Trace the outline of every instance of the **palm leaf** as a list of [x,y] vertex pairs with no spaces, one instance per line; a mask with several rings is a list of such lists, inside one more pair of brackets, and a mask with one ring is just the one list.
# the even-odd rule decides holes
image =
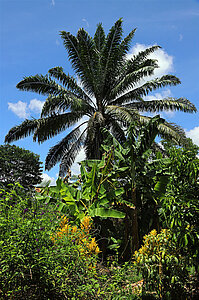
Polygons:
[[155,100],[130,103],[131,104],[127,104],[124,106],[130,108],[134,109],[138,109],[139,111],[156,112],[160,111],[177,110],[190,113],[195,112],[197,111],[196,107],[190,101],[185,98],[179,98],[179,99],[168,97],[170,98],[159,100]]
[[95,44],[93,40],[87,32],[82,28],[80,29],[79,29],[77,34],[77,38],[79,42],[79,54],[81,58],[81,61],[84,67],[84,75],[86,79],[85,81],[83,78],[82,82],[85,89],[92,95],[96,95],[96,83],[97,77],[96,79],[96,74],[97,68],[96,70],[97,58]]
[[109,98],[110,103],[115,103],[116,101],[116,100],[112,102],[110,100],[113,99],[121,94],[123,94],[127,91],[131,89],[132,90],[140,81],[142,79],[147,76],[149,76],[153,74],[154,70],[154,66],[145,66],[141,68],[140,69],[128,74],[122,79],[118,82],[117,86],[115,86],[109,95]]
[[110,130],[113,135],[118,141],[122,143],[123,142],[125,141],[125,133],[122,127],[122,124],[119,124],[118,120],[114,120],[114,119],[110,117]]
[[132,59],[131,60],[130,65],[132,61],[135,66],[138,64],[138,65],[144,61],[147,57],[148,56],[152,53],[161,48],[160,46],[156,45],[153,46],[148,48],[144,50],[139,52],[138,54],[134,55]]
[[94,36],[94,40],[96,48],[99,52],[101,52],[104,46],[105,42],[105,35],[104,30],[102,26],[102,23],[99,23],[97,26],[97,28]]
[[68,52],[69,58],[71,62],[72,66],[75,71],[79,76],[81,79],[81,81],[86,92],[90,93],[93,97],[92,83],[90,82],[91,78],[91,77],[88,71],[88,68],[85,68],[85,61],[82,60],[82,56],[81,54],[82,48],[84,45],[84,43],[80,42],[77,37],[73,36],[70,32],[61,31],[61,36],[63,40],[64,44],[65,47]]
[[55,136],[61,132],[72,126],[79,121],[84,114],[82,114],[78,112],[74,113],[75,112],[69,112],[64,114],[56,115],[52,115],[49,117],[40,119],[38,122],[38,125],[35,131],[33,138],[34,141],[39,141],[37,142],[42,143],[50,138],[54,137]]
[[[165,139],[168,139],[180,145],[183,145],[186,141],[186,136],[184,131],[183,128],[174,123],[170,123],[165,121],[165,123],[163,124],[159,124],[158,127],[159,132],[158,135]],[[150,117],[143,116],[139,115],[139,120],[137,120],[141,125],[144,124],[142,125],[148,124],[151,119]]]
[[70,150],[65,150],[63,156],[61,160],[59,171],[59,176],[62,177],[65,175],[69,167],[71,166],[80,150],[82,146],[83,145],[86,138],[86,135],[87,127],[80,135],[77,140],[72,143],[70,148],[68,149]]
[[122,58],[124,54],[128,54],[127,53],[130,49],[131,43],[130,45],[132,38],[133,38],[136,31],[136,28],[132,30],[123,40],[120,45],[120,50],[122,53]]
[[65,93],[64,95],[58,96],[49,95],[44,104],[43,107],[41,114],[42,117],[57,113],[58,112],[59,113],[64,111],[70,108],[71,111],[76,111],[76,109],[81,112],[87,114],[85,113],[92,112],[90,113],[94,112],[94,107],[85,101],[70,94]]
[[136,147],[137,157],[141,157],[145,151],[146,151],[151,148],[152,144],[153,144],[156,137],[159,132],[159,126],[164,124],[165,122],[165,120],[158,115],[152,118],[151,118],[147,125],[142,128],[141,133],[138,138],[137,140]]
[[66,89],[70,91],[76,95],[76,97],[82,98],[84,100],[88,102],[92,102],[92,101],[79,85],[77,84],[76,80],[72,76],[68,75],[65,74],[62,67],[54,67],[48,71],[50,75],[57,79],[58,80],[64,85]]
[[111,115],[114,119],[115,118],[123,123],[127,123],[129,124],[138,118],[139,118],[139,114],[138,114],[137,110],[133,110],[128,108],[114,105],[110,105],[106,106],[106,111],[107,115]]
[[141,100],[139,99],[143,96],[146,96],[149,92],[158,89],[156,88],[161,88],[169,85],[172,86],[174,86],[180,83],[180,80],[176,77],[172,75],[165,75],[160,78],[157,78],[153,80],[147,82],[143,85],[142,86],[128,92],[114,100],[109,103],[112,105],[120,105],[128,102],[134,100]]
[[54,94],[52,95],[64,94],[66,91],[61,85],[57,84],[54,80],[50,79],[46,74],[46,76],[40,75],[34,75],[36,76],[32,76],[26,77],[21,81],[18,83],[16,87],[21,90],[25,91],[29,91],[38,93],[43,95]]
[[70,132],[69,134],[58,143],[55,146],[51,147],[47,155],[45,162],[45,169],[48,170],[49,170],[59,162],[62,158],[64,153],[69,150],[72,144],[77,141],[81,134],[80,127],[87,123],[88,122],[84,122]]
[[104,46],[102,55],[103,59],[102,62],[104,78],[103,77],[104,93],[105,95],[107,92],[107,87],[109,90],[109,88],[111,84],[111,78],[114,78],[113,73],[117,69],[116,66],[117,59],[116,58],[119,52],[119,47],[122,37],[122,19],[119,19],[110,30],[108,35],[106,39],[105,46]]
[[26,119],[26,120],[22,122],[23,123],[19,125],[14,127],[11,129],[9,131],[5,138],[5,142],[7,142],[9,143],[20,139],[28,136],[32,134],[36,130],[39,121],[35,119],[30,120]]

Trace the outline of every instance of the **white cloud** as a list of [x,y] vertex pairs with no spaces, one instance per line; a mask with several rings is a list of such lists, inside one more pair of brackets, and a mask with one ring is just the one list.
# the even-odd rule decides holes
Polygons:
[[[168,72],[174,71],[173,70],[173,57],[167,54],[165,50],[161,49],[158,49],[153,53],[148,56],[148,58],[153,59],[157,59],[159,68],[156,68],[153,76],[149,76],[151,77],[149,78],[154,77],[152,78],[162,76],[169,73]],[[127,57],[129,59],[133,56],[137,54],[141,51],[143,51],[147,48],[151,47],[153,45],[146,45],[137,43],[133,48],[132,47],[131,53],[128,54]]]
[[55,42],[58,47],[60,44],[60,42],[57,38]]
[[72,166],[71,165],[71,170],[72,174],[76,174],[74,175],[80,174],[80,165],[77,163],[80,162],[84,160],[85,160],[86,157],[84,149],[82,148],[78,154]]
[[27,103],[20,101],[16,102],[18,103],[14,103],[8,102],[8,109],[10,110],[20,118],[27,118],[29,115],[27,108]]
[[54,177],[50,177],[48,174],[44,173],[40,176],[42,177],[42,181],[40,185],[44,185],[48,182],[50,181],[50,186],[52,186],[56,185],[56,179]]
[[194,128],[188,131],[186,129],[186,133],[187,137],[191,138],[196,145],[199,146],[199,125],[198,127],[194,127]]
[[51,0],[51,5],[54,6],[55,6],[55,0]]
[[32,99],[30,102],[29,106],[27,107],[32,111],[33,111],[37,113],[41,113],[44,103],[44,101],[41,101],[36,99]]
[[182,41],[183,39],[183,35],[181,33],[179,36],[179,41]]
[[85,22],[87,27],[89,27],[89,25],[88,21],[84,18],[83,17],[82,21]]
[[20,118],[28,118],[32,112],[35,113],[40,114],[43,106],[44,105],[44,101],[41,101],[36,99],[32,99],[29,104],[25,102],[19,101],[16,103],[14,103],[8,102],[8,109],[12,111],[14,113]]

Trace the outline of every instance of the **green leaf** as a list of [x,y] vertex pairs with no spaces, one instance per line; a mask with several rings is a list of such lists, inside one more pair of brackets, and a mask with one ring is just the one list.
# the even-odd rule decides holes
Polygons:
[[112,209],[98,208],[94,208],[96,209],[89,210],[89,213],[91,217],[95,217],[96,216],[104,218],[123,218],[125,217],[125,213]]

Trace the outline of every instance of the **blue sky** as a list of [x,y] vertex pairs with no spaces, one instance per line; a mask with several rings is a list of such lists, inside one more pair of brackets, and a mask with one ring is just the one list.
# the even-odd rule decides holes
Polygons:
[[[0,0],[0,144],[4,144],[4,138],[10,128],[21,123],[27,117],[38,117],[45,98],[37,94],[17,90],[16,85],[25,76],[40,74],[46,74],[49,69],[56,66],[62,66],[65,72],[74,75],[67,58],[67,55],[58,32],[64,30],[76,34],[79,28],[83,27],[93,36],[97,23],[102,22],[106,33],[118,18],[123,17],[124,36],[128,34],[134,27],[138,28],[132,43],[132,48],[129,55],[143,49],[148,46],[158,44],[163,48],[152,56],[159,60],[160,67],[157,72],[157,76],[169,73],[175,75],[180,78],[182,84],[176,87],[161,89],[152,94],[153,98],[170,97],[185,97],[195,104],[199,111],[199,0],[100,0],[71,0]],[[199,145],[199,112],[195,114],[187,114],[179,113],[164,113],[163,117],[182,126],[195,143]],[[58,142],[64,134],[60,135],[40,145],[33,142],[31,137],[13,143],[39,154],[42,162],[44,162],[49,148]],[[51,177],[56,178],[58,171],[58,165],[49,172],[43,172]],[[81,160],[83,156],[81,152],[77,160]],[[76,165],[72,167],[75,173]]]

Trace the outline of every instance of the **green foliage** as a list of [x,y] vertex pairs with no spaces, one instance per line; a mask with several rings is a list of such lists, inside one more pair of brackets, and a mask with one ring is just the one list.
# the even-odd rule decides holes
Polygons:
[[115,179],[121,188],[125,190],[122,196],[117,202],[126,213],[125,224],[125,240],[123,245],[125,250],[124,257],[129,258],[132,254],[139,246],[139,237],[141,237],[143,233],[142,218],[146,220],[148,229],[152,224],[150,219],[154,220],[155,210],[156,203],[153,198],[154,192],[155,194],[154,187],[153,176],[155,176],[156,170],[151,168],[152,155],[151,157],[154,141],[158,133],[158,127],[166,121],[159,116],[152,118],[146,126],[139,128],[136,123],[131,124],[127,132],[125,142],[122,144],[111,135],[107,130],[103,130],[104,134],[106,138],[104,142],[103,149],[107,151],[111,146],[113,150],[113,162],[112,177],[110,177],[114,183]]
[[58,206],[58,210],[66,213],[67,211],[72,216],[80,220],[87,214],[92,217],[113,218],[124,218],[125,214],[122,212],[113,209],[113,202],[120,198],[124,190],[110,182],[112,163],[111,159],[113,152],[111,151],[102,157],[102,160],[93,160],[83,161],[81,164],[81,181],[79,180],[72,184],[63,182],[60,177],[56,182],[56,187],[49,187],[45,188],[42,194],[46,195],[48,202],[54,203]]
[[137,274],[137,270],[132,263],[128,262],[123,265],[118,265],[115,261],[111,261],[113,262],[105,268],[101,267],[98,271],[98,278],[100,285],[100,293],[101,297],[99,299],[127,299],[141,299],[142,282],[140,274]]
[[185,258],[180,253],[180,249],[178,249],[176,244],[172,241],[172,235],[169,230],[163,229],[158,235],[156,230],[152,230],[149,234],[144,237],[144,241],[143,245],[139,250],[135,252],[134,256],[135,260],[135,266],[137,266],[140,271],[142,275],[144,280],[143,289],[143,294],[151,294],[151,298],[154,294],[158,299],[185,299],[190,292],[188,288],[189,279],[188,272],[186,267]]
[[21,148],[14,145],[10,145],[6,144],[0,146],[0,187],[6,187],[12,183],[18,182],[25,187],[28,188],[32,187],[36,184],[41,183],[41,163],[39,160],[39,156],[27,150]]
[[3,196],[0,200],[0,242],[1,246],[0,259],[0,291],[2,299],[64,299],[68,298],[81,299],[82,296],[85,299],[92,299],[92,296],[95,292],[94,288],[96,283],[95,277],[95,269],[89,267],[96,260],[95,256],[88,257],[80,255],[80,245],[72,242],[70,238],[65,237],[54,244],[51,237],[56,233],[60,223],[62,214],[53,206],[49,204],[44,204],[45,197],[42,201],[35,198],[28,199],[24,197],[22,188],[18,185],[13,187],[9,192],[2,190]]
[[173,237],[178,246],[181,250],[183,254],[187,256],[187,262],[190,257],[195,261],[196,268],[198,267],[199,251],[198,253],[199,245],[199,210],[198,206],[199,200],[199,160],[197,157],[198,149],[199,148],[191,143],[186,149],[165,145],[167,151],[169,156],[170,162],[167,166],[167,172],[170,173],[170,179],[164,196],[160,200],[161,207],[159,210],[160,215],[163,226],[171,229],[173,233]]

